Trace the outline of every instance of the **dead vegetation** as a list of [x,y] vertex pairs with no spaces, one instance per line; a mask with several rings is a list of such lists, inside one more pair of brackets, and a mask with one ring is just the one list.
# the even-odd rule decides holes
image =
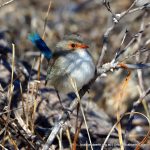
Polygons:
[[[108,2],[109,1],[85,0],[71,1],[65,0],[61,1],[57,0],[53,1],[30,0],[22,1],[13,0],[0,2],[0,22],[1,26],[0,33],[0,112],[0,145],[1,149],[9,149],[13,150],[22,149],[41,149],[45,150],[49,148],[54,149],[111,149],[137,149],[149,150],[150,140],[150,82],[149,78],[150,70],[150,51],[150,0],[121,1],[117,0]],[[90,49],[97,67],[97,71],[93,80],[80,91],[76,91],[76,86],[74,86],[77,98],[72,102],[67,95],[62,95],[63,104],[71,111],[67,112],[62,111],[56,92],[53,87],[45,87],[44,83],[47,66],[46,60],[40,56],[40,53],[27,39],[28,34],[37,31],[39,32],[49,47],[55,51],[55,44],[62,39],[65,34],[76,33],[87,39],[91,46]]]

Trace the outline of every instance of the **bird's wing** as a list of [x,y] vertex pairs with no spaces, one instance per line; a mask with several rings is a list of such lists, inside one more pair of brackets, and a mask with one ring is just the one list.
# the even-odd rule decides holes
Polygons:
[[[66,68],[69,67],[65,64],[67,63],[63,63],[67,60],[64,59],[64,56],[68,54],[68,51],[57,51],[53,53],[53,60],[52,58],[49,62],[49,66],[47,70],[47,74],[46,78],[45,85],[47,84],[48,80],[50,80],[54,82],[56,81],[56,83],[58,79],[61,79],[59,78],[67,75],[66,70]],[[65,65],[60,65],[63,64]]]
[[62,68],[62,65],[59,64],[64,62],[62,62],[62,58],[60,57],[56,58],[55,58],[49,62],[49,66],[47,70],[47,74],[46,78],[45,85],[47,84],[48,80],[50,80],[54,82],[58,80],[60,77],[61,76],[62,77],[65,73],[65,68]]
[[45,86],[47,84],[48,80],[50,80],[51,79],[53,74],[52,73],[54,67],[55,69],[55,66],[56,58],[53,58],[53,59],[49,61],[47,72],[45,83]]

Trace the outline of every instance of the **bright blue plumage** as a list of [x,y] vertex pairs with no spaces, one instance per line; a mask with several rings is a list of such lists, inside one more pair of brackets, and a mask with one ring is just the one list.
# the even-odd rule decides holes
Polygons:
[[42,39],[38,33],[33,33],[29,35],[28,38],[41,52],[47,60],[50,60],[52,57],[52,52],[48,47],[44,41]]

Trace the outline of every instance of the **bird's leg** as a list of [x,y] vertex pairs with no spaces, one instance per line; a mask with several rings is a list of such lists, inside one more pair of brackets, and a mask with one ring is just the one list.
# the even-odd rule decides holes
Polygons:
[[61,100],[58,90],[55,88],[57,96],[62,107],[64,110],[64,107]]
[[62,101],[59,94],[58,90],[55,88],[57,96],[61,105],[63,111],[67,111],[65,112],[72,111],[70,110],[65,107],[64,106],[62,103]]

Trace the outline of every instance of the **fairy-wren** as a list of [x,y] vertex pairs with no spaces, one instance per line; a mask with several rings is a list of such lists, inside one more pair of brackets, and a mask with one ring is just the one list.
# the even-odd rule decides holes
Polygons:
[[49,64],[47,72],[46,81],[47,85],[52,85],[60,92],[67,93],[74,92],[74,89],[71,83],[71,78],[75,83],[78,91],[85,85],[94,77],[95,71],[95,65],[93,61],[93,59],[91,55],[88,51],[88,47],[80,36],[76,35],[69,35],[71,36],[66,36],[64,39],[57,43],[56,47],[56,51],[52,53],[52,55],[48,52],[48,48],[44,42],[40,37],[29,37],[32,42],[43,51],[42,49],[46,50],[45,54],[50,56]]

